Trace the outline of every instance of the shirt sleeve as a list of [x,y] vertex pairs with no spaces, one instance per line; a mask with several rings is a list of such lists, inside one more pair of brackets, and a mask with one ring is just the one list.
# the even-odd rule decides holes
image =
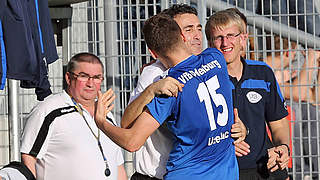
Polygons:
[[151,84],[159,80],[162,74],[165,70],[164,66],[159,62],[158,61],[156,62],[146,67],[145,67],[138,80],[136,88],[132,91],[129,102],[129,104],[135,99]]
[[26,180],[26,176],[25,178],[22,173],[19,173],[21,172],[17,170],[12,168],[4,168],[0,170],[0,177],[2,177],[2,179],[7,180]]
[[117,150],[117,155],[116,153],[117,159],[117,166],[119,166],[123,164],[124,164],[123,154],[121,148],[118,147]]
[[114,116],[112,112],[109,112],[107,115],[107,122],[108,122],[113,125],[116,126],[120,127],[119,126],[119,123],[115,121],[115,120]]
[[[35,143],[35,142],[40,130],[46,116],[46,114],[39,103],[39,105],[34,108],[30,113],[27,119],[25,127],[23,132],[21,146],[20,151],[21,153],[30,154],[30,152]],[[44,142],[41,146],[41,148],[39,152],[36,156],[37,159],[41,159],[45,153],[46,153],[48,144],[48,140],[52,133],[51,129],[49,129],[46,138]]]
[[173,97],[155,97],[147,106],[148,109],[150,113],[159,123],[159,124],[163,124],[166,119],[171,115],[174,113],[176,102],[177,98]]

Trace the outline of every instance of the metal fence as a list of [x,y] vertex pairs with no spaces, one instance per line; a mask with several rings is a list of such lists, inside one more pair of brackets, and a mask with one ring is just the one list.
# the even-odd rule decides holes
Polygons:
[[[248,27],[249,37],[246,53],[246,58],[264,61],[270,53],[273,58],[278,51],[283,56],[288,52],[296,52],[296,56],[290,61],[289,66],[285,67],[283,61],[277,70],[282,72],[287,71],[296,73],[305,70],[313,70],[313,75],[307,78],[313,80],[306,84],[293,84],[291,79],[288,84],[280,83],[282,88],[289,87],[289,97],[287,101],[293,112],[290,119],[292,147],[292,169],[290,173],[294,179],[298,179],[315,174],[320,175],[318,164],[320,160],[320,135],[319,124],[320,120],[319,101],[319,77],[317,73],[319,66],[303,67],[304,62],[309,60],[304,56],[307,49],[319,50],[320,20],[319,14],[320,2],[315,0],[186,0],[182,1],[176,0],[94,0],[72,5],[72,17],[63,28],[62,32],[63,38],[57,35],[58,49],[60,59],[49,66],[49,76],[54,94],[63,90],[63,67],[70,56],[78,52],[87,51],[97,54],[104,62],[106,69],[106,77],[103,84],[102,90],[113,88],[117,96],[114,113],[118,123],[126,106],[140,73],[139,69],[145,63],[149,62],[151,58],[148,53],[141,31],[144,22],[147,18],[176,3],[187,3],[197,8],[200,21],[204,27],[209,16],[216,11],[231,7],[237,7],[248,17]],[[8,114],[8,92],[7,87],[0,94],[0,166],[8,163],[10,159],[10,150]],[[18,106],[22,133],[25,116],[37,102],[33,90],[19,89],[19,100]],[[278,35],[281,40],[287,39],[296,43],[296,48],[288,51],[280,40],[280,49],[276,49],[274,44],[268,48],[267,44],[268,38],[273,43]],[[128,175],[132,175],[132,154],[125,152],[125,164]],[[316,94],[314,98],[307,92],[307,100],[302,99],[303,92],[302,88],[306,86],[312,88]],[[291,88],[296,86],[301,87],[299,99],[293,99],[294,94]],[[204,47],[208,43],[204,40]],[[299,74],[296,78],[300,78]]]

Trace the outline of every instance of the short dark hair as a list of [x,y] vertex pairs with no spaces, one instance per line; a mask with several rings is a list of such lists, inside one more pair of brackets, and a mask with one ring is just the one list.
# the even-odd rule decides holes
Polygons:
[[169,8],[162,11],[162,13],[164,13],[168,15],[172,18],[174,18],[178,15],[185,14],[193,14],[197,16],[198,14],[196,8],[190,6],[186,4],[175,4]]
[[91,53],[87,52],[80,52],[82,53],[75,54],[70,60],[67,65],[67,72],[73,72],[77,67],[78,63],[83,62],[85,62],[95,64],[100,64],[102,69],[102,72],[104,72],[104,68],[103,64],[99,58],[99,57]]
[[160,13],[156,15],[155,15],[150,18],[144,23],[143,30],[144,38],[148,47],[148,48],[165,57],[169,51],[182,41],[181,34],[181,30],[179,26],[171,17],[164,13]]

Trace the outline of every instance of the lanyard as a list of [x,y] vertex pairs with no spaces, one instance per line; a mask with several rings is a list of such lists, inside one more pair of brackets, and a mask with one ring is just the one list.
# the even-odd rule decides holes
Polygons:
[[102,146],[100,142],[100,131],[98,128],[98,135],[95,134],[88,122],[84,115],[84,111],[80,105],[75,101],[73,97],[71,97],[72,102],[74,103],[75,107],[79,113],[83,118],[87,126],[90,130],[93,135],[97,141],[99,149],[101,153],[106,166],[105,173],[105,174],[107,177],[110,176],[111,172],[109,168],[106,156],[104,154]]

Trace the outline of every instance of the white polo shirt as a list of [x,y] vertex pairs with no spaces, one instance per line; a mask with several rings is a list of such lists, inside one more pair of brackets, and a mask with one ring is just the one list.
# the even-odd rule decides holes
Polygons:
[[[106,166],[98,146],[97,140],[92,133],[80,113],[76,111],[72,112],[72,108],[67,108],[57,111],[58,108],[75,106],[70,97],[65,91],[58,94],[49,96],[45,101],[39,103],[31,112],[27,120],[22,139],[21,149],[21,153],[31,154],[37,158],[36,168],[38,180],[86,180],[90,179],[99,180],[116,180],[118,173],[118,166],[124,163],[121,149],[107,137],[104,133],[100,132],[100,141],[105,155],[108,161],[108,164],[112,174],[107,178],[104,173]],[[98,129],[91,115],[85,110],[83,114],[89,125],[97,136]],[[107,116],[113,120],[113,116],[110,112]],[[66,113],[60,116],[56,115],[60,113]],[[58,117],[52,118],[54,116]]]

